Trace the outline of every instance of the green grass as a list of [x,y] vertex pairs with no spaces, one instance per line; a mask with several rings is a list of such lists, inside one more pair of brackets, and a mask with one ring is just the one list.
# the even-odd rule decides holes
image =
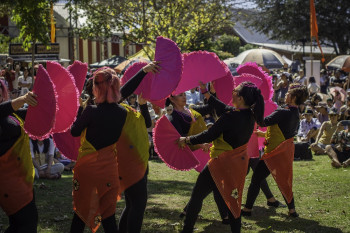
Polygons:
[[[287,208],[268,208],[264,196],[260,193],[253,211],[253,216],[249,218],[242,218],[242,232],[330,232],[334,233],[341,232],[350,232],[350,168],[335,169],[331,167],[330,162],[327,156],[314,156],[314,161],[302,161],[294,162],[294,192],[296,208],[301,217],[295,219],[287,218]],[[142,232],[153,233],[162,232],[179,232],[183,222],[178,216],[189,199],[193,185],[198,175],[196,171],[183,172],[170,169],[161,162],[152,160],[150,164],[149,183],[148,182],[149,196]],[[45,180],[35,181],[35,187],[36,201],[39,213],[39,219],[38,232],[69,232],[72,215],[71,181],[72,173],[65,172],[60,180],[51,181]],[[222,224],[212,194],[204,200],[202,211],[196,224],[197,232],[209,232],[217,233],[230,232],[229,227]],[[268,182],[272,191],[278,200],[284,200],[273,179],[269,177]],[[0,232],[4,231],[8,225],[8,220],[5,214],[0,209]],[[116,215],[118,219],[125,202],[120,201],[117,206]],[[246,179],[243,201],[244,203],[247,189],[252,173],[250,172]],[[103,232],[102,226],[98,232]]]

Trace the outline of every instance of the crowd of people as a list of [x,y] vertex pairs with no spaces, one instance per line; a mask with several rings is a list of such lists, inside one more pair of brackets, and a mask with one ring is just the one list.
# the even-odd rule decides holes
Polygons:
[[[105,68],[88,72],[77,119],[72,126],[71,135],[82,138],[82,145],[76,162],[66,159],[55,146],[52,139],[38,140],[29,139],[21,127],[25,118],[28,105],[37,106],[36,95],[31,91],[36,74],[30,75],[30,69],[21,67],[9,57],[0,75],[0,115],[1,119],[0,138],[0,163],[5,167],[3,160],[14,156],[13,164],[18,164],[20,160],[24,171],[16,173],[17,181],[23,183],[21,191],[12,196],[18,189],[10,187],[7,191],[11,201],[1,200],[1,206],[9,216],[10,224],[8,232],[36,232],[37,216],[33,189],[29,182],[33,179],[59,179],[63,171],[74,171],[73,184],[73,203],[75,212],[71,226],[71,232],[83,232],[86,224],[94,232],[101,223],[106,232],[140,232],[147,201],[147,189],[148,159],[158,159],[153,143],[153,129],[160,118],[165,115],[181,135],[177,142],[179,147],[183,148],[187,145],[193,150],[200,148],[208,152],[211,143],[210,155],[211,159],[200,173],[193,189],[192,195],[181,216],[185,218],[183,232],[192,232],[204,199],[212,191],[224,224],[230,224],[232,232],[240,232],[241,224],[241,216],[251,216],[253,205],[261,187],[266,197],[268,206],[278,207],[283,206],[271,193],[265,179],[278,164],[284,163],[283,172],[277,177],[272,174],[283,195],[291,217],[298,217],[295,207],[292,189],[290,182],[294,150],[287,150],[293,143],[306,145],[317,155],[327,154],[331,160],[331,165],[336,168],[350,166],[350,133],[348,129],[350,122],[350,75],[337,71],[321,70],[320,87],[314,77],[306,77],[303,70],[284,70],[271,73],[273,83],[274,95],[273,99],[280,107],[269,116],[264,118],[264,98],[254,83],[244,82],[235,88],[232,94],[232,106],[228,106],[217,99],[213,85],[200,83],[198,87],[168,98],[164,110],[133,93],[148,72],[157,73],[161,68],[161,64],[153,61],[143,68],[121,88],[120,77],[113,69]],[[259,158],[248,157],[247,144],[253,133],[266,138],[266,145]],[[235,184],[244,182],[249,166],[253,169],[253,176],[248,191],[246,203],[243,210],[237,200],[242,198],[242,189],[227,190]],[[123,192],[126,206],[117,225],[115,215],[115,206]],[[122,144],[132,144],[137,148],[137,152],[131,152],[130,148],[123,148]],[[256,126],[267,127],[267,132],[257,131]],[[2,170],[0,176],[7,177],[6,168]],[[13,204],[16,199],[22,200],[17,203]],[[26,157],[31,158],[30,165]]]

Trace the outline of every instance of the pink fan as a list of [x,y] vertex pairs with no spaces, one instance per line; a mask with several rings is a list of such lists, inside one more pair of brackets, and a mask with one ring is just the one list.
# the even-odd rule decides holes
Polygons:
[[155,60],[160,62],[161,69],[159,73],[153,74],[151,89],[150,101],[155,101],[163,99],[169,96],[175,89],[180,81],[182,75],[183,67],[183,58],[181,52],[176,43],[169,39],[159,36],[161,37],[157,37],[155,53]]
[[198,150],[193,151],[193,153],[196,158],[199,162],[199,165],[194,169],[198,172],[201,172],[206,165],[210,158],[209,152],[205,152],[201,149],[196,149]]
[[254,75],[249,74],[245,73],[242,74],[234,77],[234,86],[236,87],[243,82],[248,81],[253,83],[259,88],[263,82],[260,78]]
[[187,146],[183,149],[179,148],[177,144],[176,145],[176,140],[180,138],[180,135],[165,115],[158,120],[154,129],[153,130],[153,134],[154,132],[153,138],[155,150],[159,156],[167,166],[173,169],[178,170],[189,170],[199,165],[199,162],[193,154],[189,147]]
[[55,119],[56,111],[57,101],[54,83],[50,79],[49,75],[42,65],[39,65],[39,67],[33,89],[33,92],[37,95],[37,99],[38,105],[34,107],[30,106],[29,105],[25,120],[24,129],[31,138],[43,140],[49,136],[51,130],[55,123]]
[[[268,116],[277,109],[278,105],[276,103],[271,100],[267,100],[266,102],[265,100],[265,108],[264,117]],[[258,138],[259,146],[260,149],[264,148],[264,146],[265,138]],[[266,131],[266,127],[260,127],[258,128],[262,131]]]
[[73,64],[69,66],[68,66],[67,70],[73,75],[75,82],[76,85],[80,94],[82,93],[87,72],[88,68],[88,67],[87,63],[83,63],[77,60],[75,60]]
[[183,54],[184,59],[184,63],[182,76],[180,81],[177,87],[174,92],[174,95],[177,95],[198,86],[199,81],[206,83],[224,77],[229,71],[228,67],[224,64],[223,64],[215,53],[203,51],[190,52],[192,53]]
[[80,137],[73,137],[70,132],[70,130],[67,131],[62,133],[57,133],[53,134],[53,139],[55,144],[58,149],[62,154],[63,155],[68,158],[75,161],[77,160],[80,144]]
[[234,88],[234,84],[233,77],[231,73],[232,72],[227,72],[227,74],[223,77],[218,79],[213,82],[214,88],[216,92],[217,98],[221,100],[222,102],[226,104],[230,104],[232,101],[232,92]]
[[[250,140],[248,141],[247,152],[248,156],[251,158],[258,158],[259,156],[259,152],[258,137],[256,133],[253,133],[251,136]],[[258,124],[255,124],[255,129],[257,125]]]
[[58,110],[56,113],[56,120],[53,130],[52,128],[52,133],[56,133],[63,132],[67,131],[71,126],[75,120],[79,106],[79,93],[77,88],[73,77],[70,72],[63,67],[58,63],[49,61],[47,64],[47,70],[56,88],[58,99],[57,104],[58,102]]
[[237,69],[237,71],[240,75],[244,73],[250,74],[259,77],[262,81],[262,83],[260,87],[261,92],[265,100],[269,100],[273,97],[274,91],[272,85],[272,78],[260,67],[255,63],[251,62],[248,62],[239,66]]
[[[142,95],[144,99],[150,100],[150,93],[151,89],[152,77],[151,73],[148,73],[143,79],[142,81],[134,93],[138,95],[142,93]],[[122,86],[136,74],[142,68],[148,64],[145,62],[137,62],[128,67],[123,76],[121,80],[121,84]]]

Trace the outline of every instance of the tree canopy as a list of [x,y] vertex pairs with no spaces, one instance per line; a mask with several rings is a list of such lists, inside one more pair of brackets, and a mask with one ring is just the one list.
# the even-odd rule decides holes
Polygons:
[[[271,39],[275,39],[295,42],[304,39],[310,41],[310,14],[309,1],[301,0],[251,0],[257,4],[255,14],[249,14],[249,25],[255,28],[259,31],[269,35]],[[350,45],[350,21],[350,1],[338,0],[328,1],[330,0],[315,0],[315,4],[318,27],[318,34],[320,41],[322,44],[334,47],[336,52],[342,54],[349,53]]]
[[232,1],[226,0],[133,0],[107,0],[103,1],[83,0],[78,0],[75,6],[79,9],[75,11],[77,15],[88,17],[85,24],[79,31],[80,35],[86,38],[91,37],[101,37],[110,36],[112,32],[122,32],[124,41],[145,44],[154,43],[157,36],[163,36],[171,39],[176,42],[183,51],[206,49],[212,46],[212,38],[226,28],[233,26],[233,14],[231,10],[232,5]]

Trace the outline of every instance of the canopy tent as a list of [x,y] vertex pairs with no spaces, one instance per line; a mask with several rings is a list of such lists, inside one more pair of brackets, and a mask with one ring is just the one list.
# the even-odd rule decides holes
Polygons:
[[128,57],[128,59],[133,60],[131,59],[140,58],[144,58],[148,60],[153,60],[155,55],[155,48],[153,48],[150,46],[144,46],[143,49],[142,49],[136,53]]
[[105,66],[109,66],[107,67],[113,68],[115,67],[124,61],[128,59],[125,58],[117,55],[107,59],[100,62],[98,62],[88,65],[92,68],[99,68]]

